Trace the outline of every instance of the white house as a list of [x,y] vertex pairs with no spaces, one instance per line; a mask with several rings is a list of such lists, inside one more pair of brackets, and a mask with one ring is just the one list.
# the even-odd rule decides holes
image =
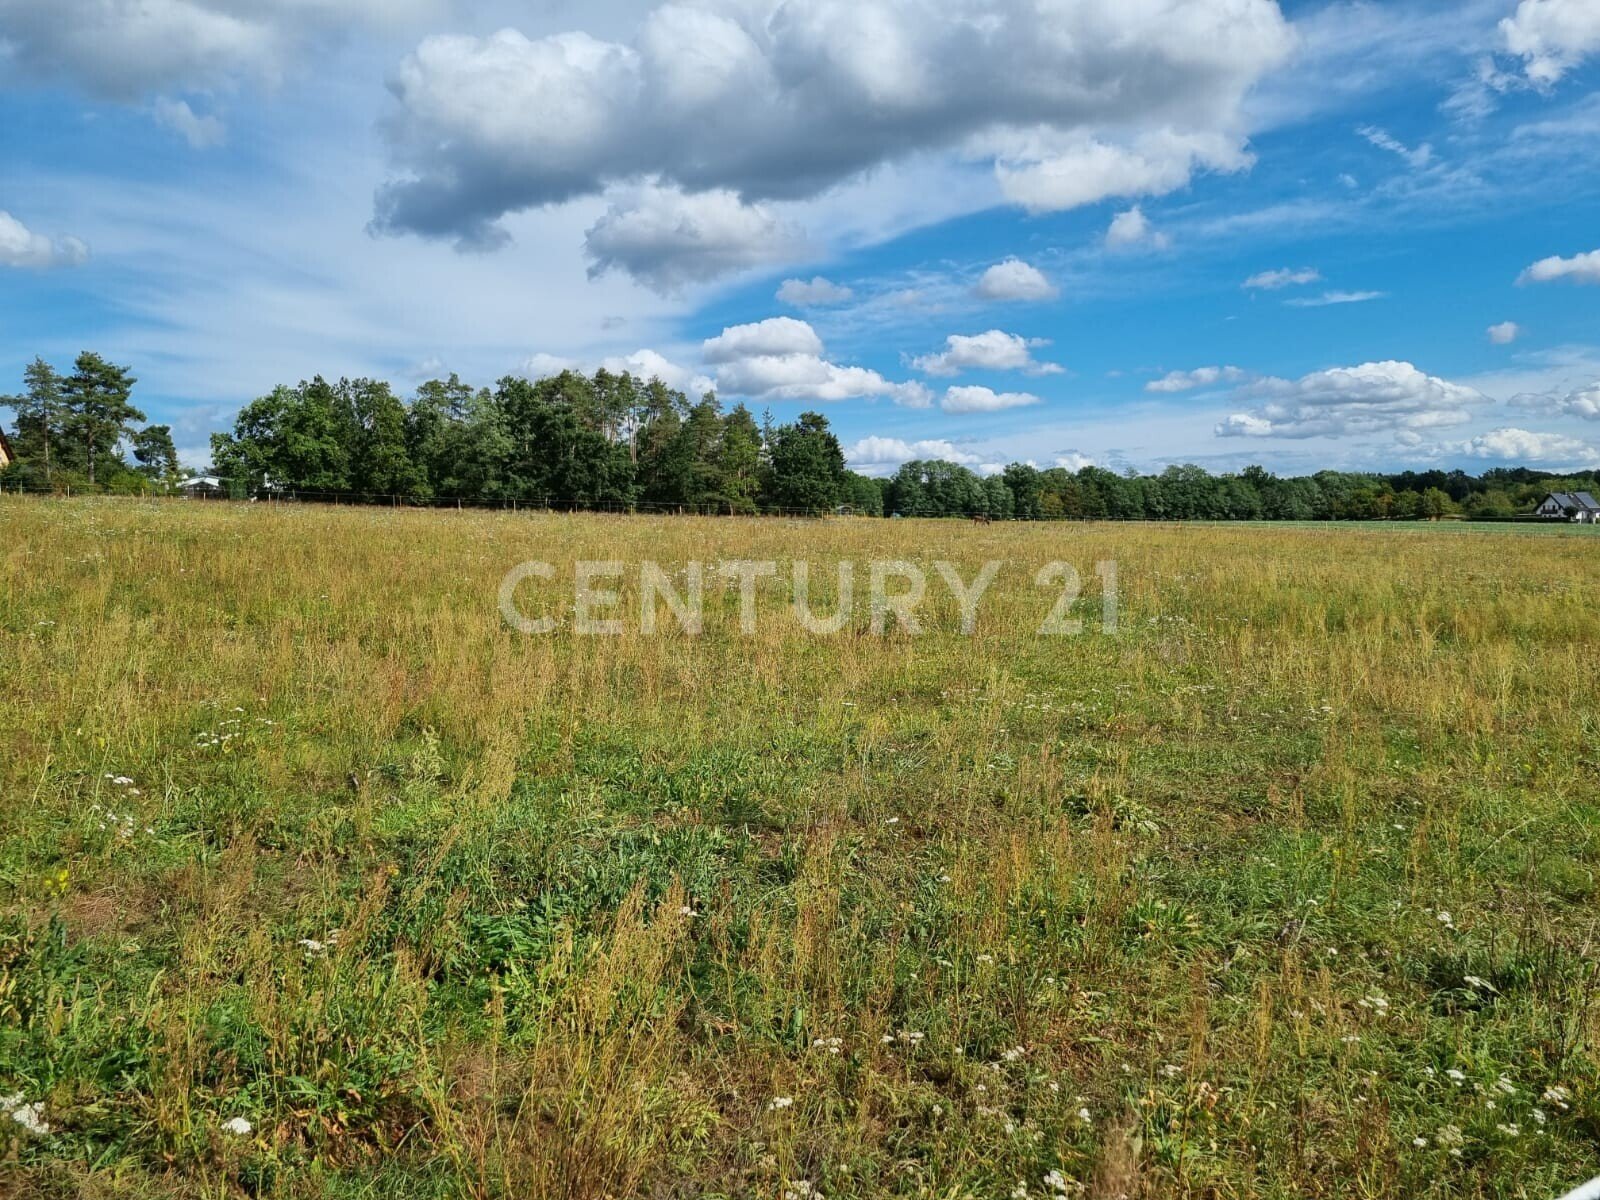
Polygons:
[[1551,493],[1535,508],[1535,515],[1549,519],[1569,520],[1578,523],[1600,523],[1600,503],[1588,492],[1570,493]]

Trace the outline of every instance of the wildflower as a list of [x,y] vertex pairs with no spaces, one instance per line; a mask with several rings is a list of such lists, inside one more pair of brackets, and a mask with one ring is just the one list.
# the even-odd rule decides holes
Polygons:
[[1454,929],[1453,916],[1449,911],[1441,910],[1436,913],[1436,919],[1439,923],[1447,928]]
[[322,941],[309,938],[300,939],[298,944],[303,947],[308,958],[313,958],[325,955],[328,946]]
[[1463,977],[1463,982],[1472,988],[1492,993],[1496,993],[1498,990],[1493,984],[1486,980],[1475,975],[1467,975]]
[[1554,1105],[1564,1111],[1568,1109],[1571,1094],[1565,1087],[1554,1085],[1545,1089],[1541,1096],[1542,1102]]
[[43,1118],[44,1107],[42,1102],[25,1102],[23,1093],[19,1092],[9,1096],[0,1097],[0,1113],[10,1116],[13,1121],[28,1133],[41,1136],[51,1132],[51,1126]]
[[689,918],[694,918],[700,915],[691,905],[685,904],[679,908],[679,915]]
[[1448,1147],[1460,1147],[1464,1142],[1464,1136],[1460,1128],[1453,1124],[1448,1124],[1440,1129],[1437,1135],[1437,1139],[1440,1145]]
[[776,1096],[769,1102],[768,1111],[777,1111],[789,1108],[793,1106],[794,1102],[793,1098],[789,1096]]
[[1025,1181],[1018,1181],[1016,1185],[1012,1190],[1010,1194],[1013,1200],[1026,1200],[1029,1194]]
[[991,964],[995,961],[993,955],[985,953],[978,955],[976,961],[980,964]]
[[1080,1122],[1086,1125],[1092,1124],[1092,1116],[1088,1107],[1081,1107],[1077,1113]]
[[1520,1125],[1513,1123],[1511,1124],[1497,1124],[1496,1129],[1507,1136],[1512,1137],[1516,1137],[1520,1135]]
[[1516,1087],[1512,1084],[1506,1075],[1502,1074],[1497,1080],[1494,1087],[1506,1095],[1515,1095],[1517,1091]]
[[1167,1078],[1174,1078],[1182,1072],[1182,1067],[1178,1065],[1169,1063],[1164,1065],[1161,1069],[1160,1073]]
[[1546,1123],[1547,1117],[1543,1110],[1538,1108],[1533,1108],[1530,1114],[1535,1123],[1542,1126]]
[[829,1038],[818,1038],[813,1040],[812,1049],[823,1050],[830,1054],[835,1055],[841,1054],[843,1042],[841,1038],[833,1037]]
[[247,1136],[253,1132],[253,1125],[246,1117],[236,1116],[223,1123],[222,1127],[225,1132],[238,1136]]
[[1043,1177],[1044,1184],[1057,1193],[1066,1194],[1070,1189],[1069,1182],[1058,1169],[1053,1169]]
[[1024,1056],[1027,1052],[1025,1048],[1021,1046],[1015,1046],[1003,1052],[1002,1057],[1007,1062],[1014,1062]]
[[1458,1088],[1465,1081],[1465,1077],[1464,1073],[1457,1069],[1452,1068],[1446,1071],[1447,1076]]
[[1420,1149],[1428,1146],[1428,1141],[1425,1137],[1421,1136],[1414,1137],[1412,1142],[1413,1146]]
[[815,1189],[809,1181],[804,1180],[792,1181],[784,1192],[784,1200],[822,1200],[822,1193]]

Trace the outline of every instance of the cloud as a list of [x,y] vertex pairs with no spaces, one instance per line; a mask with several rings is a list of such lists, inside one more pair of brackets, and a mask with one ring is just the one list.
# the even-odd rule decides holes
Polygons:
[[1559,391],[1547,393],[1522,393],[1512,397],[1507,403],[1513,407],[1541,410],[1548,415],[1563,415],[1589,420],[1600,420],[1600,381],[1583,388],[1565,393]]
[[747,358],[798,354],[820,356],[824,350],[823,342],[809,323],[791,317],[774,317],[758,322],[725,328],[721,334],[703,342],[703,356],[706,362],[715,364],[735,362]]
[[377,195],[374,228],[493,246],[500,219],[511,213],[605,193],[644,178],[692,196],[726,190],[747,204],[813,198],[886,165],[935,156],[993,164],[1004,195],[1031,210],[1049,210],[1182,187],[1197,169],[1240,170],[1250,165],[1243,102],[1254,85],[1288,58],[1294,37],[1275,0],[1197,0],[1154,13],[1126,0],[975,6],[968,0],[782,0],[709,0],[699,5],[665,4],[648,13],[631,39],[611,42],[581,31],[535,38],[510,28],[486,37],[451,35],[426,38],[395,70],[389,84],[396,103],[384,127],[397,175]]
[[975,386],[949,387],[940,402],[940,407],[945,413],[958,414],[995,412],[1042,403],[1039,397],[1028,393],[997,393],[987,387]]
[[897,467],[910,461],[942,461],[970,467],[980,463],[980,456],[961,450],[948,440],[940,439],[909,442],[896,438],[867,435],[845,450],[846,458],[853,469],[880,467]]
[[10,44],[15,70],[25,78],[49,82],[64,81],[114,101],[133,102],[158,91],[224,88],[246,79],[274,83],[313,45],[342,36],[352,27],[401,29],[449,10],[444,0],[181,0],[0,0],[0,45]]
[[1361,126],[1355,131],[1376,147],[1391,152],[1405,159],[1411,167],[1419,170],[1428,166],[1434,157],[1431,145],[1423,143],[1414,148],[1408,147],[1382,128],[1371,126]]
[[[669,387],[694,397],[714,389],[714,383],[708,376],[673,362],[653,349],[644,348],[627,355],[606,356],[596,364],[582,359],[542,352],[536,353],[523,360],[518,372],[527,379],[545,379],[569,370],[591,375],[597,367],[613,374],[627,373],[640,380],[659,379]],[[424,377],[435,377],[441,372],[437,367],[427,372]]]
[[1522,331],[1519,325],[1511,321],[1507,321],[1492,325],[1486,330],[1489,340],[1496,345],[1507,345],[1513,343],[1519,336]]
[[1237,398],[1264,401],[1258,408],[1229,415],[1214,431],[1218,437],[1240,436],[1289,438],[1334,437],[1380,432],[1414,431],[1459,425],[1471,419],[1470,409],[1491,402],[1473,389],[1425,374],[1408,362],[1386,361],[1314,372],[1296,381],[1268,378],[1236,389]]
[[1600,249],[1566,258],[1552,256],[1538,261],[1529,266],[1518,279],[1519,283],[1533,282],[1537,283],[1567,280],[1581,284],[1600,284]]
[[1600,51],[1600,9],[1590,0],[1521,0],[1515,13],[1500,22],[1499,29],[1503,43],[1509,52],[1522,58],[1526,75],[1531,82],[1540,87],[1554,84],[1590,54]]
[[783,282],[776,293],[776,299],[781,302],[799,308],[822,307],[846,303],[855,297],[851,288],[837,284],[819,275],[808,282],[800,279],[788,279]]
[[673,362],[653,349],[641,349],[625,356],[608,356],[599,363],[602,368],[614,374],[627,373],[642,380],[659,379],[670,388],[683,392],[694,399],[715,388],[715,381],[708,376]]
[[0,209],[0,267],[43,269],[80,266],[89,260],[89,248],[83,241],[75,237],[67,236],[52,238],[31,231],[8,212]]
[[1039,270],[1026,262],[1016,258],[1011,258],[987,268],[976,286],[975,292],[980,298],[999,301],[1040,301],[1054,299],[1059,295],[1059,289]]
[[1067,450],[1056,456],[1054,460],[1054,466],[1076,473],[1086,468],[1097,465],[1096,459],[1074,450]]
[[1284,301],[1287,306],[1306,308],[1322,307],[1356,303],[1362,303],[1384,298],[1388,293],[1380,291],[1335,291],[1324,292],[1320,296],[1295,298]]
[[1096,138],[1084,138],[1063,146],[1033,146],[1014,160],[1003,158],[997,163],[996,174],[1004,196],[1033,213],[1059,211],[1095,203],[1103,199],[1167,194],[1188,184],[1195,172],[1203,168],[1232,174],[1247,169],[1255,163],[1241,136],[1210,133],[1177,134],[1169,129],[1142,137],[1130,146],[1107,143]]
[[1161,378],[1145,384],[1145,391],[1152,393],[1178,393],[1222,383],[1238,383],[1248,378],[1248,373],[1235,366],[1207,366],[1185,371],[1173,371]]
[[[704,283],[724,275],[781,261],[799,251],[803,240],[799,232],[783,224],[766,205],[744,203],[734,192],[719,190],[690,195],[676,189],[648,187],[622,203],[616,204],[586,233],[585,248],[592,261],[591,278],[617,268],[658,293],[673,294],[691,284]],[[467,244],[493,250],[506,235],[497,226],[482,224],[463,233]]]
[[895,383],[870,369],[827,362],[822,341],[808,323],[790,317],[776,317],[755,323],[731,327],[703,344],[703,358],[715,366],[718,391],[756,399],[828,402],[857,398],[887,398],[907,407],[926,408],[933,402],[928,389],[918,382]]
[[1031,350],[1049,344],[1043,339],[1025,339],[1019,335],[993,329],[977,335],[949,335],[946,340],[946,349],[942,352],[913,359],[912,367],[926,374],[936,376],[954,376],[966,370],[1019,371],[1037,375],[1062,373],[1063,368],[1057,364],[1035,361]]
[[1493,430],[1449,447],[1457,452],[1475,458],[1527,465],[1532,464],[1585,469],[1600,466],[1600,449],[1579,439],[1558,433],[1535,432],[1513,427]]
[[1241,286],[1246,289],[1261,290],[1278,290],[1291,286],[1298,286],[1318,282],[1322,279],[1320,272],[1313,268],[1290,269],[1290,267],[1260,272],[1247,278]]
[[1106,244],[1112,248],[1128,248],[1140,245],[1147,245],[1155,249],[1165,249],[1170,243],[1169,236],[1155,229],[1138,205],[1129,210],[1116,214],[1111,222],[1106,235]]
[[163,98],[155,100],[152,111],[157,123],[183,137],[192,149],[201,150],[218,147],[226,141],[226,125],[221,119],[213,115],[197,115],[186,101]]
[[568,370],[577,371],[582,370],[582,365],[578,360],[544,352],[538,352],[524,359],[520,368],[520,373],[524,378],[536,380],[558,375]]

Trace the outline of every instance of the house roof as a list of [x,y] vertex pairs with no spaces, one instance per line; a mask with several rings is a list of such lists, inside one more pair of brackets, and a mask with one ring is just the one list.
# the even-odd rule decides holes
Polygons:
[[3,429],[0,429],[0,458],[8,463],[17,460],[13,449]]
[[1600,511],[1600,505],[1590,493],[1585,491],[1573,493],[1551,493],[1546,500],[1552,500],[1563,509],[1571,508],[1581,511]]

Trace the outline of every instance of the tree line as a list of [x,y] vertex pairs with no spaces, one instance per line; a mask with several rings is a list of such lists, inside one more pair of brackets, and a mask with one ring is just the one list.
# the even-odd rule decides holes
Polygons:
[[[558,507],[696,511],[734,514],[851,512],[873,516],[986,516],[994,519],[1217,520],[1328,520],[1506,518],[1527,514],[1547,491],[1596,488],[1600,472],[1563,477],[1520,468],[1491,470],[1477,477],[1458,470],[1374,474],[1326,471],[1281,478],[1258,466],[1216,475],[1196,465],[1175,465],[1151,475],[1013,463],[987,476],[947,461],[912,461],[884,479],[853,473],[825,416],[808,411],[789,424],[755,416],[741,403],[726,411],[712,393],[694,401],[660,381],[600,370],[591,376],[569,371],[537,380],[508,375],[493,388],[473,388],[456,377],[423,383],[408,401],[383,380],[315,378],[256,399],[239,412],[232,431],[211,436],[212,469],[236,495],[333,496],[414,503],[534,503]],[[26,368],[23,393],[0,401],[16,411],[15,462],[0,477],[0,484],[91,491],[144,491],[173,485],[181,474],[169,427],[149,424],[132,403],[132,373],[87,351],[64,376],[41,359]]]
[[145,425],[145,415],[130,402],[135,380],[129,368],[113,365],[99,355],[86,351],[78,356],[70,373],[63,375],[41,358],[36,358],[24,371],[24,391],[14,396],[0,395],[0,406],[12,408],[16,416],[11,444],[18,461],[7,468],[3,477],[6,482],[49,489],[139,491],[176,482],[182,473],[169,425]]

